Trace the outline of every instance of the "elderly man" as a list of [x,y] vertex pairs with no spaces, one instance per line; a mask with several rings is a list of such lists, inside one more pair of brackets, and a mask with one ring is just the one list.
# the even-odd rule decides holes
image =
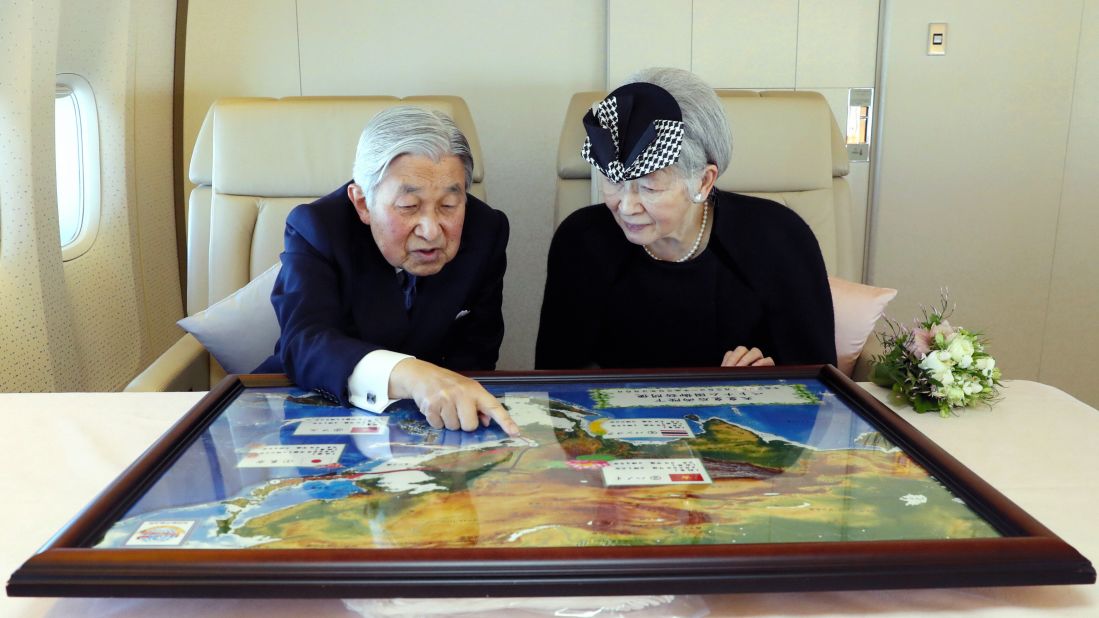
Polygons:
[[494,420],[509,434],[518,435],[518,428],[505,409],[480,384],[452,370],[493,370],[504,330],[501,308],[509,226],[505,215],[466,193],[472,178],[473,159],[466,138],[446,114],[403,105],[380,112],[365,126],[358,145],[351,182],[310,204],[299,205],[287,217],[282,267],[271,295],[282,333],[273,353],[255,372],[284,372],[301,387],[313,389],[343,403],[379,413],[395,399],[412,398],[433,427],[471,431]]

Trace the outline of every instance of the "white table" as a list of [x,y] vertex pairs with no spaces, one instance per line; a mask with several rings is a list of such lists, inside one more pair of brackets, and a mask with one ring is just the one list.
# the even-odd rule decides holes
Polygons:
[[[0,575],[4,580],[201,397],[203,393],[51,393],[47,394],[0,394],[0,498]],[[1034,382],[1008,381],[1003,400],[994,409],[968,409],[961,418],[944,419],[894,407],[905,418],[1091,560],[1099,564],[1099,411],[1054,388]],[[837,616],[860,614],[891,616],[928,616],[1031,617],[1062,616],[1099,617],[1099,585],[814,593],[761,593],[704,596],[713,616]],[[277,618],[283,616],[355,616],[339,600],[95,599],[8,598],[0,596],[0,616],[217,616]],[[864,383],[868,391],[885,400],[888,392]]]

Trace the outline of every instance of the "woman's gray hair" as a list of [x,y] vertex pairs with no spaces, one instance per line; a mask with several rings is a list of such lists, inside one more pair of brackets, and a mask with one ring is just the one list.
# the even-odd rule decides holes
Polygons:
[[656,67],[641,70],[627,78],[622,84],[645,82],[657,85],[671,94],[680,107],[684,124],[684,135],[682,148],[678,161],[673,165],[684,178],[692,178],[699,176],[707,164],[714,164],[718,169],[719,176],[727,169],[732,155],[732,139],[730,125],[722,107],[713,89],[693,73],[675,68]]
[[473,159],[467,139],[451,118],[443,112],[405,105],[388,108],[378,113],[367,123],[359,139],[352,174],[355,183],[359,185],[369,202],[373,199],[377,185],[384,177],[391,162],[403,154],[426,156],[437,162],[448,156],[457,156],[462,162],[465,172],[465,190],[469,190],[472,181]]

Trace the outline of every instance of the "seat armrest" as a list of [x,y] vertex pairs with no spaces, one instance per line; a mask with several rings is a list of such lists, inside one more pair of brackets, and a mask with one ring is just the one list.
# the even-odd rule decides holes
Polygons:
[[199,341],[189,334],[185,334],[126,386],[124,390],[128,392],[199,391],[209,390],[209,368],[210,358],[208,353]]

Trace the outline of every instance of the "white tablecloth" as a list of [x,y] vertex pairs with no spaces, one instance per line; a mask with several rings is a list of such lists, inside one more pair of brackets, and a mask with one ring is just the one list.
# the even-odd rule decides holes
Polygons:
[[[49,394],[0,394],[0,575],[5,579],[201,397],[202,393],[53,393]],[[959,418],[944,419],[894,407],[906,419],[1095,563],[1099,560],[1099,411],[1054,388],[1033,382],[1008,381],[1004,399],[994,409],[969,409]],[[713,616],[844,616],[854,614],[893,616],[933,616],[1026,617],[1066,616],[1099,617],[1099,586],[1067,586],[816,593],[762,593],[704,596]],[[4,598],[0,598],[0,616],[217,616],[277,618],[284,616],[356,616],[338,600],[94,599]],[[866,383],[867,390],[884,400],[889,393]]]

